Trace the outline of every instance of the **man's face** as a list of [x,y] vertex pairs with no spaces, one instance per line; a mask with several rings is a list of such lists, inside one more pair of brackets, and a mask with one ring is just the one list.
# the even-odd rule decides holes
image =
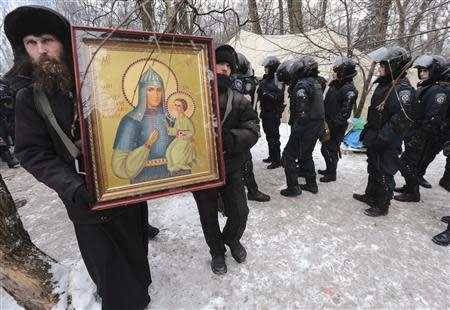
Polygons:
[[231,74],[231,68],[229,64],[230,63],[225,62],[221,62],[216,64],[216,68],[217,74],[221,74],[226,76],[230,76]]
[[162,100],[162,89],[160,86],[152,85],[147,87],[147,108],[152,109],[158,108],[161,104]]
[[420,80],[428,80],[430,78],[430,74],[429,70],[424,68],[420,68],[419,71]]
[[333,70],[332,72],[331,79],[332,80],[337,80],[338,79],[337,76],[337,72]]
[[48,62],[48,60],[52,58],[61,61],[61,58],[63,50],[63,44],[54,36],[50,34],[45,34],[38,36],[28,35],[23,38],[24,47],[28,54],[31,58],[33,62],[38,63],[43,63]]
[[380,63],[379,68],[378,66],[378,70],[379,76],[386,76],[386,65],[384,63]]

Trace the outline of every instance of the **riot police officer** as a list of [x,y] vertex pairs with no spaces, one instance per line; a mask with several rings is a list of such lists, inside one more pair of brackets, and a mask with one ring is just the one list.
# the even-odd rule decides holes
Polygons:
[[325,118],[327,124],[330,132],[330,138],[322,143],[321,152],[324,158],[326,165],[326,169],[317,171],[324,176],[320,178],[320,182],[327,182],[336,181],[336,171],[340,153],[340,145],[348,125],[347,120],[350,116],[358,95],[358,92],[353,84],[353,79],[357,74],[355,62],[347,57],[338,57],[333,64],[333,78],[329,85],[329,88],[324,100]]
[[[291,133],[288,142],[283,152],[282,161],[285,172],[287,184],[287,188],[281,190],[280,194],[285,196],[292,197],[298,196],[304,190],[314,193],[318,193],[314,163],[312,155],[315,145],[320,136],[324,134],[324,117],[323,96],[322,87],[316,78],[318,70],[318,64],[311,56],[304,56],[294,60],[291,69],[291,91],[290,95]],[[306,180],[306,184],[299,185],[298,180],[298,171],[296,161],[299,157],[302,166],[301,168],[305,175]]]
[[[254,74],[254,72],[248,59],[241,53],[237,53],[237,68],[236,73],[232,75],[232,88],[241,93],[253,104],[257,85],[258,85],[258,81]],[[244,153],[243,173],[244,183],[247,189],[247,196],[248,200],[263,202],[270,201],[270,196],[260,191],[258,188],[253,171],[253,165],[251,152],[249,150]]]
[[18,166],[19,164],[18,160],[11,153],[9,148],[13,142],[14,138],[14,111],[12,102],[12,98],[7,81],[0,78],[0,155],[2,160],[7,163],[8,167],[13,168]]
[[[450,192],[450,105],[447,110],[446,125],[443,130],[444,134],[443,135],[447,141],[443,146],[444,152],[447,156],[445,168],[444,173],[438,184],[446,190]],[[446,70],[442,74],[442,80],[450,85],[450,60],[447,60],[446,66]]]
[[360,138],[367,149],[367,159],[368,183],[364,194],[354,194],[353,197],[357,200],[367,203],[371,208],[365,210],[365,214],[372,217],[387,215],[395,184],[394,177],[399,168],[398,161],[402,143],[405,134],[412,126],[412,110],[415,104],[415,91],[406,77],[406,71],[410,64],[410,57],[405,49],[396,46],[394,47],[383,47],[369,54],[373,61],[379,63],[379,76],[374,83],[378,84],[373,94],[368,112],[367,122]]
[[445,58],[438,55],[423,55],[415,61],[414,66],[418,71],[418,76],[421,81],[418,85],[417,95],[418,107],[415,113],[416,125],[411,135],[405,142],[405,150],[401,156],[401,161],[400,170],[406,182],[406,186],[395,190],[402,193],[400,195],[396,195],[394,199],[405,202],[416,202],[420,201],[419,183],[417,167],[424,157],[428,157],[425,153],[431,153],[435,156],[442,148],[443,143],[442,128],[446,120],[448,105],[450,98],[450,84],[446,83],[442,81],[442,73],[445,68]]
[[271,163],[267,168],[270,169],[274,169],[281,166],[280,155],[280,139],[279,128],[284,105],[284,85],[277,80],[275,73],[280,63],[277,57],[273,56],[269,56],[264,59],[262,63],[264,67],[265,73],[258,89],[258,96],[260,103],[261,110],[260,115],[262,122],[263,129],[265,133],[269,151],[269,157],[263,160],[264,162]]

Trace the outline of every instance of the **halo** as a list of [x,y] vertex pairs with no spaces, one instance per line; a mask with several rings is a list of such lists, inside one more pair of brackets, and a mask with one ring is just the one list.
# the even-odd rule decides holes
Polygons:
[[185,92],[175,92],[171,94],[170,95],[167,99],[167,112],[169,116],[172,120],[176,118],[174,111],[175,111],[174,102],[178,99],[184,99],[187,103],[188,106],[186,112],[185,110],[185,115],[189,118],[191,118],[195,111],[195,103],[192,97],[192,96]]
[[153,58],[141,58],[131,63],[125,70],[122,76],[122,93],[127,103],[134,107],[136,107],[138,99],[138,90],[139,80],[142,74],[150,67],[162,78],[164,84],[165,94],[169,94],[178,91],[179,82],[173,70],[168,65],[161,61]]

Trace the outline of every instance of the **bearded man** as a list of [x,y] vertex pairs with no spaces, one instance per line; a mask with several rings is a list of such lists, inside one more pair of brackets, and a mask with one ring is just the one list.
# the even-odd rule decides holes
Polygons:
[[56,191],[67,209],[68,216],[73,223],[76,236],[83,260],[102,300],[102,309],[144,309],[150,301],[148,290],[151,279],[147,256],[148,249],[146,228],[148,214],[146,202],[133,205],[96,212],[90,212],[89,205],[91,197],[85,186],[84,177],[76,167],[82,167],[82,159],[72,156],[62,138],[62,134],[57,132],[56,125],[50,121],[51,116],[40,109],[47,100],[57,123],[66,136],[74,142],[80,139],[78,116],[73,93],[74,89],[73,79],[70,29],[70,25],[66,18],[54,11],[40,6],[24,6],[14,10],[5,17],[5,32],[14,52],[15,57],[14,72],[10,78],[10,82],[17,93],[15,97],[16,111],[16,153],[22,166],[39,181]]

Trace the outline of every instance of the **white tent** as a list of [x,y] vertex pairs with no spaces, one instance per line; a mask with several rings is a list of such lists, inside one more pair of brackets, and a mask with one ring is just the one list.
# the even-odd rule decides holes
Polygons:
[[[328,80],[330,76],[332,63],[337,56],[346,56],[347,52],[347,41],[346,37],[342,35],[325,28],[319,28],[303,34],[271,35],[261,35],[242,30],[230,40],[227,44],[233,46],[237,52],[244,54],[251,63],[257,77],[261,78],[264,73],[264,69],[261,65],[262,61],[268,56],[277,56],[281,62],[301,56],[309,55],[315,58],[319,64],[319,68],[320,74]],[[353,59],[359,63],[358,75],[354,79],[354,83],[360,94],[362,93],[364,81],[371,65],[371,59],[365,54],[356,49],[352,49]],[[367,108],[373,92],[370,92],[366,98],[366,102],[361,115],[364,119],[367,115]],[[414,86],[417,81],[417,75],[416,70],[412,70],[408,75]],[[282,120],[286,120],[285,114]],[[285,102],[289,102],[286,98]],[[363,68],[365,72],[360,69]]]
[[[326,78],[330,71],[331,64],[338,55],[347,55],[346,44],[346,38],[341,35],[324,28],[320,28],[304,34],[272,35],[260,35],[242,30],[227,43],[235,48],[237,52],[244,54],[250,61],[257,77],[261,77],[264,72],[264,68],[260,65],[266,56],[275,56],[279,58],[281,62],[288,59],[292,59],[300,56],[307,55],[313,56],[319,62],[319,69]],[[353,50],[354,58],[368,71],[371,62],[366,55],[357,50]]]
[[[320,74],[328,80],[330,76],[332,63],[336,57],[347,54],[346,44],[346,38],[341,35],[324,28],[320,28],[303,34],[273,35],[260,35],[242,30],[227,43],[235,48],[237,52],[244,54],[251,63],[257,77],[261,78],[264,73],[264,69],[261,65],[262,61],[268,56],[275,56],[282,62],[286,60],[306,55],[309,55],[315,58],[319,64],[319,68]],[[371,61],[367,55],[355,49],[353,51],[353,57],[367,73],[371,65]],[[361,95],[365,76],[359,68],[359,73],[354,80],[355,85]],[[366,103],[361,116],[366,117],[367,104]],[[287,121],[287,108],[282,120]],[[285,104],[289,100],[285,98]],[[369,94],[367,99],[371,99]]]

